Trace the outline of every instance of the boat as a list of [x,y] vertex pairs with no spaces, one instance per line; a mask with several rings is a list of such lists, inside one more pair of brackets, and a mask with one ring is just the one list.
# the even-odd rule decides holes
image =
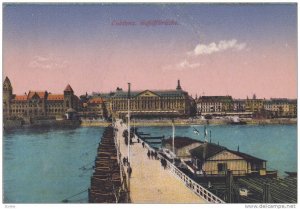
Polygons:
[[289,177],[297,177],[297,172],[291,172],[285,171],[286,175],[287,173]]
[[230,122],[228,123],[231,125],[244,125],[248,124],[244,121],[241,121],[239,117],[235,116],[236,117],[232,117]]
[[244,121],[241,121],[237,122],[230,122],[230,125],[244,125],[248,124]]

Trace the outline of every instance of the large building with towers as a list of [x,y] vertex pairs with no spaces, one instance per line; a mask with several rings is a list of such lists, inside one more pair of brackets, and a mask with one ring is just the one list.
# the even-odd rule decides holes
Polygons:
[[80,102],[77,96],[75,95],[73,90],[69,84],[67,86],[62,94],[53,94],[46,91],[30,91],[22,95],[17,95],[13,94],[13,88],[11,83],[8,77],[6,77],[3,84],[3,114],[4,118],[19,117],[25,118],[26,117],[50,117],[48,116],[56,117],[60,117],[64,116],[68,112],[73,111],[77,111],[80,107]]

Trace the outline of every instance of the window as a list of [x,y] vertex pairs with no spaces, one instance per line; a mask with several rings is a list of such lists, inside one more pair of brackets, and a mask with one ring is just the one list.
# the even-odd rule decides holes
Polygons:
[[222,172],[226,170],[227,170],[227,164],[225,163],[219,163],[217,164],[218,170],[218,172]]

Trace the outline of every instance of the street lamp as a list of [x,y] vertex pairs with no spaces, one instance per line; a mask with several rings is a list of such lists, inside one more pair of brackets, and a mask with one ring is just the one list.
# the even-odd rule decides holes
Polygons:
[[128,124],[128,161],[130,164],[130,85],[132,84],[128,83],[128,122],[127,120]]
[[127,114],[128,118],[127,117],[128,121],[127,120],[128,124],[128,159],[127,176],[127,185],[128,195],[127,197],[129,202],[130,185],[130,169],[131,165],[130,160],[130,83],[128,83],[128,116]]
[[174,119],[172,119],[172,151],[174,155],[173,158],[174,156],[173,161],[174,164],[175,162],[175,146],[174,145],[175,141],[174,143],[175,139],[175,132]]

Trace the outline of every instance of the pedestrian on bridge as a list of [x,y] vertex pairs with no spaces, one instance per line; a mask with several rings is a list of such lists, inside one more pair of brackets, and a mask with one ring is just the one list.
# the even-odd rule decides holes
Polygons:
[[145,145],[145,144],[143,141],[142,143],[143,149]]
[[126,162],[127,160],[124,156],[123,161],[123,165],[126,166]]
[[154,152],[152,151],[151,151],[151,158],[152,160],[154,156]]
[[127,171],[130,179],[130,176],[131,178],[132,169],[129,163],[128,162],[128,166]]
[[149,149],[147,155],[150,160],[150,152]]
[[154,152],[154,156],[157,161],[157,152]]

